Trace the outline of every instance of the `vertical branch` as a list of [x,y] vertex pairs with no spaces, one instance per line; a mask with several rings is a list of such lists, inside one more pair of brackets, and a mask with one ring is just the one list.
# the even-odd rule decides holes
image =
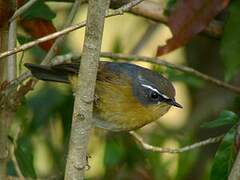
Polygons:
[[[16,54],[14,54],[8,57],[7,68],[7,80],[10,81],[14,80],[16,77]],[[8,41],[8,50],[13,49],[16,47],[16,32],[17,24],[15,18],[10,24],[9,30]]]
[[[0,107],[0,179],[7,179],[7,165],[9,153],[8,138],[8,130],[9,128],[12,115],[9,109],[5,107]],[[2,18],[0,24],[1,22],[0,33],[0,52],[4,52],[4,51],[8,50],[8,38],[9,30],[8,21],[13,13],[13,11],[15,8],[15,0],[6,1],[0,0],[0,17]],[[5,81],[10,79],[8,76],[8,63],[7,58],[0,61],[0,85]],[[11,76],[11,78],[15,78],[15,76]],[[15,38],[13,41],[16,40]]]
[[[8,30],[6,26],[5,26],[1,28],[0,29],[0,52],[4,52],[7,51],[8,47]],[[0,62],[0,85],[6,78],[6,64],[7,60],[6,59],[8,58],[3,58],[5,59],[1,59]]]
[[[8,155],[7,136],[7,130],[6,115],[4,112],[0,112],[0,179],[6,179],[7,165]],[[5,27],[0,28],[0,52],[3,52],[7,50],[8,34],[7,26],[3,26]],[[0,60],[0,86],[2,82],[6,80],[6,67],[7,58]],[[0,108],[1,110],[1,106]]]
[[87,148],[88,142],[93,125],[92,120],[93,103],[94,99],[94,94],[98,64],[100,56],[101,45],[103,30],[105,15],[107,9],[109,5],[109,0],[89,0],[88,10],[86,31],[85,36],[82,57],[76,91],[76,95],[75,99],[73,116],[71,133],[69,145],[69,151],[66,168],[65,175],[65,180],[70,180],[75,179],[77,180],[84,179],[84,171],[87,164]]

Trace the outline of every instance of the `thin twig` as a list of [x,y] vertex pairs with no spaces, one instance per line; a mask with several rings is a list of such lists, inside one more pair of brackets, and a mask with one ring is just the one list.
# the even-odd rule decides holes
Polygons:
[[152,23],[150,24],[149,24],[146,30],[142,36],[130,52],[129,54],[138,54],[138,52],[140,52],[145,46],[153,36],[155,31],[156,31],[158,26],[160,25],[156,23]]
[[34,3],[38,1],[39,0],[30,0],[25,3],[25,4],[15,11],[14,15],[11,17],[10,22],[14,20],[15,19],[31,7]]
[[[162,0],[159,3],[159,0],[157,2],[150,0],[146,0],[142,3],[140,4],[130,10],[129,13],[135,14],[135,15],[149,19],[156,22],[161,23],[167,24],[168,20],[168,18],[165,13],[164,10],[164,6],[162,5],[164,1]],[[215,20],[214,20],[210,22],[208,26],[204,29],[203,34],[208,36],[210,37],[217,38],[221,37],[221,36],[223,32],[223,22]],[[47,0],[50,1],[73,2],[73,0]],[[115,0],[117,7],[120,3],[116,0]],[[114,1],[112,1],[112,6],[115,7]],[[88,0],[84,0],[86,1]]]
[[[62,36],[57,39],[52,46],[43,60],[41,64],[49,64],[49,63],[51,59],[55,54],[55,50],[60,43],[61,43],[64,38],[64,36]],[[9,89],[10,88],[9,94],[11,92],[19,85],[28,78],[31,77],[31,73],[28,71],[22,74],[17,78],[12,81],[11,82]],[[78,10],[81,3],[80,0],[76,0],[72,7],[70,12],[68,16],[65,25],[64,23],[64,27],[65,27],[69,26],[72,22]],[[36,82],[37,80],[34,81]],[[35,84],[37,83],[33,83]]]
[[71,132],[69,146],[69,150],[66,167],[65,176],[65,180],[80,180],[84,179],[84,172],[87,165],[87,147],[93,125],[92,117],[93,107],[94,93],[98,66],[98,62],[100,58],[100,53],[102,41],[103,30],[106,10],[109,8],[110,0],[89,0],[87,19],[87,24],[84,41],[83,51],[82,55],[82,59],[79,72],[75,98]]
[[139,4],[143,1],[145,0],[132,0],[132,1],[126,4],[119,8],[119,10],[122,10],[124,12],[131,10],[131,8],[132,8]]
[[[85,26],[86,24],[86,22],[84,21],[80,23],[69,27],[57,32],[44,37],[38,39],[34,41],[27,43],[12,50],[4,53],[0,54],[0,62],[2,57],[3,58],[16,53],[23,51],[32,47],[38,44],[60,36],[77,29]],[[31,73],[29,71],[22,74],[17,78],[15,80],[11,81],[10,85],[8,89],[8,93],[5,94],[7,94],[11,93],[15,88],[28,78],[31,77]],[[130,4],[133,6],[124,6],[124,8],[122,8],[122,7],[114,11],[110,12],[106,15],[106,18],[109,17],[117,15],[121,15],[126,11],[128,11],[128,9],[126,9],[126,7],[131,8],[136,4]],[[138,2],[140,3],[139,0]]]
[[[58,46],[58,45],[62,43],[64,39],[64,36],[62,36],[57,38],[52,46],[45,57],[42,62],[42,64],[49,64],[50,60],[56,55],[56,50]],[[69,27],[72,23],[76,14],[78,11],[82,0],[76,0],[73,5],[69,14],[63,27],[63,29]]]
[[173,64],[154,57],[150,57],[134,55],[117,54],[106,52],[102,52],[101,55],[101,57],[105,57],[115,59],[121,59],[129,61],[141,61],[148,62],[156,64],[161,65],[174,69],[193,75],[206,81],[221,87],[225,88],[234,92],[240,94],[240,88],[229,84],[207,75],[196,70],[192,68],[186,66]]
[[[4,52],[0,54],[0,62],[1,60],[1,59],[10,55],[18,53],[31,48],[34,46],[52,39],[54,39],[68,33],[80,28],[85,27],[86,25],[86,21],[83,21],[83,22],[76,24],[62,30],[48,35],[25,44],[8,51]],[[132,6],[126,5],[122,8],[122,7],[113,11],[109,12],[106,16],[106,18],[119,15],[124,15],[122,14],[132,8],[135,4],[136,3],[131,3]],[[136,2],[140,3],[140,2],[144,0],[137,0]]]
[[[155,57],[150,57],[134,55],[130,55],[122,54],[107,52],[101,52],[101,57],[109,58],[114,59],[132,61],[142,61],[164,66],[181,71],[181,72],[188,73],[201,79],[205,81],[226,89],[239,94],[240,92],[240,88],[229,84],[223,81],[217,79],[213,77],[207,75],[187,66],[173,64]],[[65,62],[79,61],[80,57],[81,56],[75,56],[71,54],[66,54],[68,55],[64,55],[58,56],[52,60],[53,65],[54,64],[59,64]],[[27,73],[24,73],[18,78],[11,82],[11,86],[16,86],[20,84],[25,80],[31,75],[30,73],[26,74]]]
[[1,59],[10,55],[18,53],[31,48],[36,45],[41,44],[39,43],[45,42],[49,40],[54,39],[58,37],[63,35],[80,28],[84,27],[86,24],[86,22],[84,21],[75,25],[73,25],[60,31],[50,34],[41,38],[35,40],[28,43],[26,43],[20,46],[6,52],[0,54],[0,62],[1,60]]
[[195,143],[191,145],[186,146],[178,149],[168,148],[164,148],[156,146],[151,145],[147,143],[143,140],[143,138],[133,131],[128,132],[138,141],[143,148],[144,149],[150,151],[162,153],[180,153],[188,151],[201,147],[205,146],[209,144],[216,143],[222,140],[223,136],[223,135],[211,138],[209,138],[205,140]]

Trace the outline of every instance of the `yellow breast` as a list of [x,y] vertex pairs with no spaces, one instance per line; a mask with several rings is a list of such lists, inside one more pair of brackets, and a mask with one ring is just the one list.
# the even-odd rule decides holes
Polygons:
[[[169,105],[165,103],[155,104],[144,106],[139,102],[133,94],[131,85],[125,78],[125,82],[117,82],[117,80],[113,82],[107,81],[97,80],[95,95],[96,95],[94,103],[94,117],[97,128],[98,127],[106,129],[113,131],[126,131],[136,129],[141,127],[151,122],[156,120],[163,115],[170,109]],[[73,91],[75,89],[76,81],[76,76],[70,77],[70,81],[73,87]]]
[[111,83],[105,82],[97,82],[96,92],[97,96],[96,102],[94,106],[94,113],[96,118],[96,122],[97,126],[114,131],[124,131],[139,128],[155,120],[156,120],[164,114],[169,110],[170,106],[164,103],[160,104],[156,104],[144,106],[137,100],[135,96],[133,96],[132,89],[128,84],[122,85],[116,85]]

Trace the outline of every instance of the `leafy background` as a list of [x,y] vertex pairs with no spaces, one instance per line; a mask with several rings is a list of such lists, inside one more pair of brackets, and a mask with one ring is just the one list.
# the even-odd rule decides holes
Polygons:
[[[184,106],[183,110],[172,108],[169,113],[159,120],[139,130],[142,135],[150,144],[166,147],[181,147],[203,139],[221,134],[225,134],[223,141],[219,144],[211,145],[181,154],[162,154],[143,151],[127,133],[113,133],[98,129],[95,130],[90,141],[89,152],[89,169],[87,173],[87,179],[141,179],[145,180],[158,179],[169,179],[184,180],[197,179],[226,180],[229,173],[236,153],[235,139],[236,126],[239,121],[240,98],[224,89],[214,86],[192,76],[167,68],[156,66],[146,63],[139,64],[145,66],[165,75],[173,81],[177,92],[177,100]],[[15,152],[17,161],[24,176],[31,178],[39,177],[43,178],[62,179],[64,171],[73,104],[72,90],[66,85],[40,82],[34,90],[23,99],[23,103],[17,112],[8,138],[16,145]],[[240,3],[236,0],[232,0],[222,16],[216,17],[225,20],[224,33],[221,38],[217,39],[199,35],[190,40],[187,45],[160,57],[172,63],[188,65],[202,72],[237,85],[240,85],[239,66],[240,30],[239,21]],[[18,34],[18,40],[20,44],[55,31],[63,25],[63,21],[70,9],[70,5],[66,3],[39,1],[32,9],[24,14],[21,19],[21,29]],[[106,20],[102,50],[124,53],[130,53],[138,43],[147,28],[153,25],[153,22],[128,14]],[[154,32],[148,35],[148,39],[143,48],[139,50],[139,54],[147,56],[155,55],[157,45],[164,45],[166,40],[171,37],[169,29],[164,25],[156,25]],[[80,53],[83,42],[84,30],[82,29],[68,35],[65,42],[59,49],[59,54],[70,52]],[[24,54],[24,62],[39,63],[53,41],[49,42],[33,48]],[[82,5],[75,21],[79,22],[86,18],[86,6]],[[175,1],[165,2],[167,13],[176,6]],[[11,175],[17,174],[14,164],[10,160],[8,170]],[[20,66],[19,73],[23,71],[24,67]]]

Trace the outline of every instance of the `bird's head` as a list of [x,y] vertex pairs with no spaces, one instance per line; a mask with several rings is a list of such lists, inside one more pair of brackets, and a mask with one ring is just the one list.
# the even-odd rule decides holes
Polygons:
[[175,97],[175,90],[171,82],[167,79],[159,74],[149,70],[145,69],[142,71],[138,71],[136,75],[132,80],[133,88],[133,93],[138,100],[144,105],[161,105],[174,106],[179,108],[183,108],[180,104],[176,102]]
[[123,74],[128,76],[132,85],[133,94],[138,101],[143,105],[146,106],[150,105],[173,106],[180,108],[183,108],[180,104],[176,102],[175,97],[175,90],[171,82],[166,78],[158,73],[148,69],[138,66],[132,64],[124,63],[120,63],[115,69],[114,67],[115,65],[111,64],[113,65],[111,69],[114,71],[120,71],[117,73]]

